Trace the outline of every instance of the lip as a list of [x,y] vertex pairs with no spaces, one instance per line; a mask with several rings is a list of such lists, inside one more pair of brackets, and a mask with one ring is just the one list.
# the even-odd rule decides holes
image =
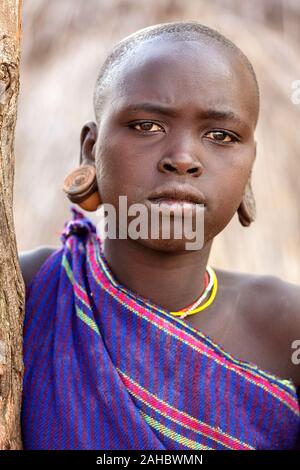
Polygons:
[[158,188],[148,196],[148,200],[152,203],[156,203],[163,202],[167,204],[172,205],[173,200],[175,204],[182,203],[186,203],[201,204],[206,205],[205,197],[202,192],[189,185],[168,184],[170,185]]
[[146,205],[149,209],[151,214],[162,214],[162,216],[171,217],[171,218],[178,217],[196,217],[197,213],[204,209],[205,211],[206,207],[205,206],[192,202],[188,201],[172,199],[154,199],[150,200],[146,200]]

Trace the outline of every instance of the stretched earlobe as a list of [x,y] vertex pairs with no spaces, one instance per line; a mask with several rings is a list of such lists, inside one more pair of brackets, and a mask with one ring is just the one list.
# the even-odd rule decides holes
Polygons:
[[242,201],[237,211],[240,223],[244,226],[248,226],[255,220],[256,216],[256,206],[253,191],[252,192],[251,178],[249,178],[244,193]]
[[96,211],[101,204],[101,200],[97,183],[95,166],[90,164],[82,165],[70,173],[64,180],[63,189],[70,201],[80,206],[83,210],[90,211]]

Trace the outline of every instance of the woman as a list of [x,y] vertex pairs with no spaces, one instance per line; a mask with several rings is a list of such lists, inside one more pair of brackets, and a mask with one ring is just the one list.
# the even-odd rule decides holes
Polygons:
[[73,206],[73,219],[67,223],[61,237],[62,245],[59,249],[40,248],[20,258],[26,287],[26,313],[24,327],[24,359],[25,367],[22,418],[24,447],[31,449],[290,449],[296,446],[300,428],[300,413],[297,389],[300,384],[299,366],[293,364],[291,345],[300,333],[300,288],[274,277],[227,272],[209,267],[208,260],[214,237],[225,228],[236,212],[242,225],[247,226],[254,220],[255,205],[251,188],[251,173],[256,154],[254,134],[259,112],[259,92],[254,70],[245,55],[233,44],[217,32],[196,22],[174,22],[145,28],[126,38],[113,49],[100,71],[94,94],[96,122],[89,122],[82,128],[80,167],[65,179],[64,188],[70,200],[86,211],[95,211],[104,204],[111,204],[120,216],[119,195],[126,196],[128,205],[142,204],[152,216],[152,209],[188,209],[194,221],[197,206],[204,209],[203,244],[199,250],[186,250],[187,238],[121,237],[100,239],[92,222]]

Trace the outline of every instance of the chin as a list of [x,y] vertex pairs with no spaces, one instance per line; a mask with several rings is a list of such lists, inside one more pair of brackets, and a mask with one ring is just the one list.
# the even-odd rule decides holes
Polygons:
[[186,248],[186,244],[192,243],[194,240],[182,239],[143,239],[141,238],[134,241],[146,247],[156,251],[164,252],[169,253],[192,252],[191,250]]

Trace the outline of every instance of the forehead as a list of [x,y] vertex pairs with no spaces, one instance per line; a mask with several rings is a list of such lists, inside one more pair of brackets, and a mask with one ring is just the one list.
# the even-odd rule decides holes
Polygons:
[[188,108],[191,115],[207,108],[234,112],[248,122],[255,121],[254,90],[253,80],[246,66],[236,54],[223,45],[194,41],[178,41],[157,38],[149,40],[130,51],[128,55],[114,72],[114,77],[110,87],[110,104],[115,108],[123,108],[133,103],[155,101],[179,110]]

